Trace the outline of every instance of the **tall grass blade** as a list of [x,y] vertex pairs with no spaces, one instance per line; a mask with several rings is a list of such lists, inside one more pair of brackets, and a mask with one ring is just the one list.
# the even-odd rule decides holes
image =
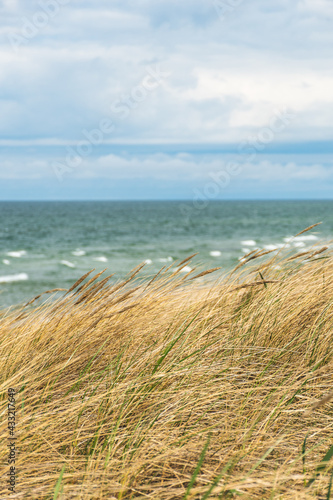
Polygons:
[[308,487],[312,485],[313,483],[317,478],[323,470],[325,470],[328,464],[328,463],[333,456],[333,446],[331,446],[323,458],[320,464],[317,466],[315,475],[314,475],[312,479],[309,480],[306,486]]
[[184,497],[183,500],[187,500],[188,497],[198,475],[200,471],[205,458],[206,453],[210,444],[211,434],[210,434],[203,449],[199,458],[199,460],[195,469],[193,473],[189,484]]
[[59,494],[61,489],[61,485],[64,472],[65,472],[66,466],[67,465],[64,465],[61,471],[57,482],[56,485],[54,492],[53,500],[57,500]]

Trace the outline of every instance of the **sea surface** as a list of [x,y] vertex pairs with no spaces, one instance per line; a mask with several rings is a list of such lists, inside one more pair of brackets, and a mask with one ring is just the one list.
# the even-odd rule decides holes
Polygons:
[[[149,277],[163,266],[183,259],[194,253],[199,253],[195,260],[203,269],[220,266],[226,271],[237,264],[242,255],[257,247],[270,249],[287,244],[297,252],[319,242],[333,240],[333,201],[230,201],[212,202],[207,206],[195,205],[191,202],[138,202],[0,202],[0,308],[21,303],[48,289],[69,287],[82,275],[94,267],[98,271],[107,267],[110,273],[115,273],[115,279],[120,279],[141,262],[146,261],[144,275]],[[323,221],[322,225],[292,241],[288,239],[308,226]]]

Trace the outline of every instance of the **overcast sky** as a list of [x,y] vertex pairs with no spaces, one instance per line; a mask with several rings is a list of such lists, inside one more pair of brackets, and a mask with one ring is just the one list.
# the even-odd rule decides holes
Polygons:
[[[333,177],[332,153],[333,81],[333,0],[97,0],[0,0],[0,199],[191,199],[200,192],[215,198],[333,198]],[[223,171],[228,179],[215,194],[207,185]],[[230,173],[230,164],[242,166]]]

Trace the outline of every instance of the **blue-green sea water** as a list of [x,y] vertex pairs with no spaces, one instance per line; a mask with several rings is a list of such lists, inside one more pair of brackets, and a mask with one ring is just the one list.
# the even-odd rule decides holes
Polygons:
[[246,251],[258,247],[276,248],[286,243],[288,238],[310,225],[322,221],[323,224],[290,244],[297,251],[306,248],[321,240],[333,240],[333,201],[230,201],[212,202],[205,208],[194,207],[191,202],[139,202],[0,202],[0,307],[23,302],[46,290],[54,288],[67,288],[84,273],[93,268],[101,270],[107,267],[111,273],[116,273],[115,279],[124,277],[129,271],[141,262],[146,261],[145,273],[150,276],[165,265],[198,252],[195,262],[204,268],[221,266],[225,270],[230,269]]

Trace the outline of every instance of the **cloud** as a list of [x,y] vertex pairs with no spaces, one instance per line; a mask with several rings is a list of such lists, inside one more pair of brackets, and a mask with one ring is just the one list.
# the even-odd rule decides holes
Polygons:
[[[198,154],[183,152],[174,154],[166,153],[151,153],[135,152],[131,154],[125,152],[121,154],[112,153],[96,155],[83,159],[82,163],[64,175],[63,182],[78,179],[151,179],[177,181],[190,184],[195,183],[203,183],[210,179],[210,174],[227,171],[231,162],[240,166],[239,172],[235,176],[237,182],[246,183],[249,179],[260,183],[279,182],[290,182],[296,180],[321,182],[327,180],[333,180],[333,163],[330,156],[323,156],[321,163],[316,162],[316,158],[296,155],[259,155],[255,161],[249,161],[241,156],[214,154]],[[56,181],[52,165],[55,160],[64,161],[57,155],[42,155],[36,159],[36,149],[28,148],[22,157],[11,158],[3,154],[0,158],[0,179],[47,179]]]
[[[101,157],[93,161],[87,161],[71,175],[75,178],[141,178],[166,179],[171,181],[196,182],[203,183],[210,179],[210,174],[227,171],[227,161],[219,155],[194,155],[181,153],[176,155],[158,154],[143,156],[121,157],[113,154]],[[240,183],[249,180],[254,180],[261,183],[273,182],[312,181],[318,181],[333,180],[333,162],[324,164],[289,161],[281,162],[273,158],[265,160],[259,159],[255,162],[240,162],[241,169],[238,177]]]
[[[7,138],[57,138],[68,139],[79,138],[82,128],[93,127],[104,114],[110,115],[109,106],[123,93],[130,92],[143,76],[147,64],[159,62],[172,73],[167,84],[156,97],[149,100],[118,128],[115,139],[156,140],[203,142],[241,140],[243,134],[263,125],[276,108],[286,105],[297,111],[299,119],[285,136],[287,140],[312,137],[312,133],[326,139],[330,133],[330,116],[333,110],[332,86],[333,74],[329,64],[332,33],[323,15],[332,11],[331,3],[322,0],[315,4],[299,0],[292,4],[279,0],[271,7],[261,0],[255,0],[250,7],[244,1],[222,22],[215,11],[214,2],[189,1],[155,2],[146,0],[139,3],[131,1],[117,2],[69,2],[30,40],[14,52],[3,32],[0,48],[1,86],[1,104],[0,133]],[[23,24],[41,10],[41,2],[25,2],[3,3],[2,31],[8,33],[21,33]],[[19,12],[25,15],[13,16]]]
[[[333,111],[331,55],[333,35],[329,21],[333,16],[332,0],[276,0],[273,4],[263,0],[237,2],[221,19],[214,0],[162,0],[158,2],[151,0],[101,0],[97,2],[90,0],[1,0],[0,8],[0,146],[37,147],[75,144],[83,138],[83,131],[95,129],[103,118],[114,121],[114,133],[104,138],[104,144],[179,144],[179,156],[168,157],[161,146],[161,156],[131,157],[98,154],[84,162],[81,172],[73,175],[89,178],[106,175],[147,176],[163,178],[180,178],[185,174],[197,179],[204,174],[204,168],[217,168],[218,159],[183,158],[181,144],[240,144],[269,124],[275,112],[286,106],[294,111],[295,119],[273,140],[286,143],[330,140],[331,136],[331,118]],[[318,158],[310,166],[299,161],[258,163],[244,168],[244,174],[253,179],[294,179],[311,180],[315,174],[323,183],[329,174],[329,167]],[[128,113],[125,120],[114,111],[114,104],[128,98],[146,75],[147,67],[157,64],[170,74],[161,85]],[[49,176],[49,159],[40,151],[38,159],[29,154],[23,161],[24,169],[10,147],[0,163],[0,177]],[[58,2],[59,10],[27,38],[27,26],[35,23],[47,2]],[[11,43],[14,35],[25,39],[16,48]]]

